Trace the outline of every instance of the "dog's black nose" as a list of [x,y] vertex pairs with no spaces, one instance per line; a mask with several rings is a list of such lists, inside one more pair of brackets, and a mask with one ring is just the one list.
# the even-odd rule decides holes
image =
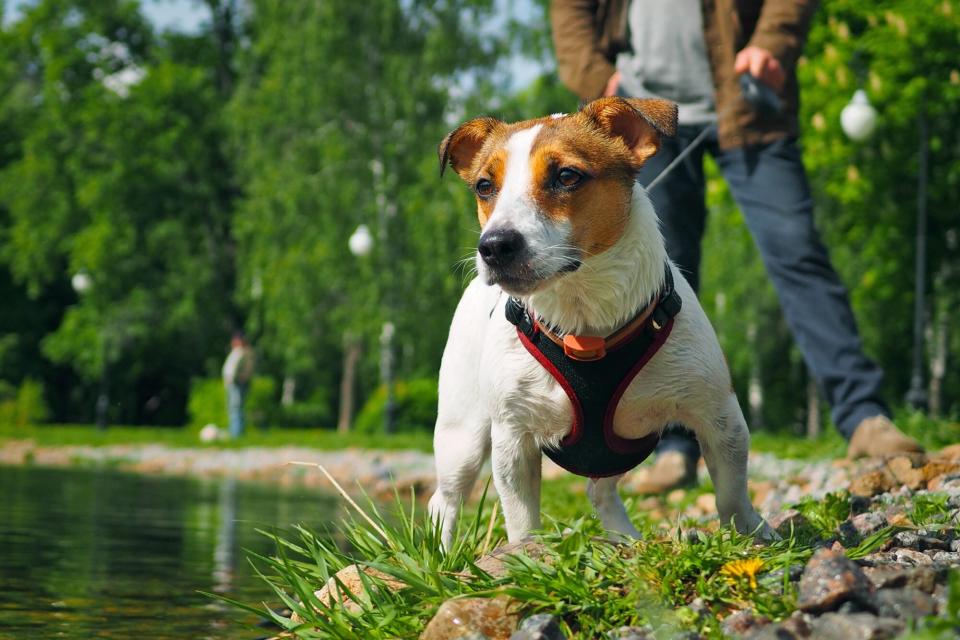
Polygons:
[[523,235],[514,229],[498,229],[483,234],[478,245],[478,252],[485,263],[492,267],[505,267],[515,260],[525,246],[525,241]]

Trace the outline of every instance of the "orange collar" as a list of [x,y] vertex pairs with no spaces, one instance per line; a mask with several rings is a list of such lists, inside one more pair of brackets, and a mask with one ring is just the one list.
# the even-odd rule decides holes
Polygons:
[[[583,361],[601,360],[609,350],[613,349],[636,336],[645,326],[660,301],[658,296],[625,325],[607,337],[591,336],[581,336],[570,334],[560,336],[536,317],[535,322],[536,327],[555,344],[563,348],[565,354],[572,359]],[[662,328],[657,325],[656,321],[652,321],[655,330]]]

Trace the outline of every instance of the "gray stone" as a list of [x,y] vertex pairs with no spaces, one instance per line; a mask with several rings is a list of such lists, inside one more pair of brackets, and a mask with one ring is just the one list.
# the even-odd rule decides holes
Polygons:
[[618,629],[607,632],[606,636],[607,640],[653,640],[654,636],[650,627],[625,626]]
[[743,636],[744,640],[803,640],[811,637],[811,617],[796,611],[793,616],[779,623],[760,626],[750,631]]
[[812,621],[812,636],[818,640],[886,640],[895,637],[904,630],[904,623],[898,620],[889,618],[881,618],[868,613],[841,614],[837,613],[828,613]]
[[872,501],[870,498],[862,496],[851,495],[849,500],[850,504],[851,513],[855,515],[861,514],[868,511],[871,505]]
[[514,634],[510,636],[510,640],[568,640],[560,627],[558,617],[548,614],[538,614],[529,617],[522,621],[518,630]]
[[894,536],[892,542],[894,547],[919,550],[920,546],[919,537],[916,532],[908,531],[901,531]]
[[489,640],[488,636],[476,631],[468,633],[464,635],[459,636],[456,640]]
[[960,552],[936,551],[929,555],[934,563],[939,564],[960,567]]
[[828,549],[820,549],[813,556],[808,563],[800,580],[798,608],[806,612],[818,613],[835,610],[845,602],[853,601],[870,610],[875,610],[875,588],[862,569],[841,552]]
[[884,589],[877,593],[877,613],[882,617],[905,619],[915,619],[934,614],[936,610],[936,603],[932,596],[919,589],[911,587],[906,587],[899,589]]
[[883,514],[879,512],[867,512],[858,514],[841,524],[839,531],[842,542],[847,546],[852,546],[857,544],[865,538],[879,531],[887,525],[887,521]]
[[889,565],[864,569],[867,576],[878,589],[885,589],[909,587],[921,590],[926,593],[932,593],[943,575],[932,567],[918,567],[904,568]]
[[746,634],[769,624],[770,620],[764,616],[757,616],[752,609],[742,609],[726,617],[721,624],[721,628],[725,636],[742,636]]

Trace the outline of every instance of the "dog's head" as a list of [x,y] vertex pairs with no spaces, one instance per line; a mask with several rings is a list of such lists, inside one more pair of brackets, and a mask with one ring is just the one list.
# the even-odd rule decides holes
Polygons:
[[438,148],[442,172],[448,164],[474,189],[482,231],[478,245],[478,271],[488,284],[498,284],[507,292],[519,295],[530,294],[552,279],[578,269],[583,260],[602,253],[617,243],[629,220],[633,185],[637,172],[659,148],[662,135],[675,135],[678,114],[675,103],[656,99],[603,98],[590,103],[578,112],[509,124],[485,116],[466,122],[446,136]]

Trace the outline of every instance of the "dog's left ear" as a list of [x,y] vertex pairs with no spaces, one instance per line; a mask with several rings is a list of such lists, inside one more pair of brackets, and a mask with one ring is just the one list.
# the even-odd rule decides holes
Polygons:
[[626,99],[618,97],[608,97],[595,100],[584,106],[581,112],[609,136],[621,139],[641,165],[656,153],[660,146],[662,136],[675,136],[677,126],[677,105],[671,101],[659,99]]
[[442,176],[448,163],[462,178],[467,179],[467,174],[476,156],[491,133],[498,127],[503,124],[500,120],[490,117],[479,117],[464,123],[444,137],[438,148],[438,153],[440,164],[440,172]]

